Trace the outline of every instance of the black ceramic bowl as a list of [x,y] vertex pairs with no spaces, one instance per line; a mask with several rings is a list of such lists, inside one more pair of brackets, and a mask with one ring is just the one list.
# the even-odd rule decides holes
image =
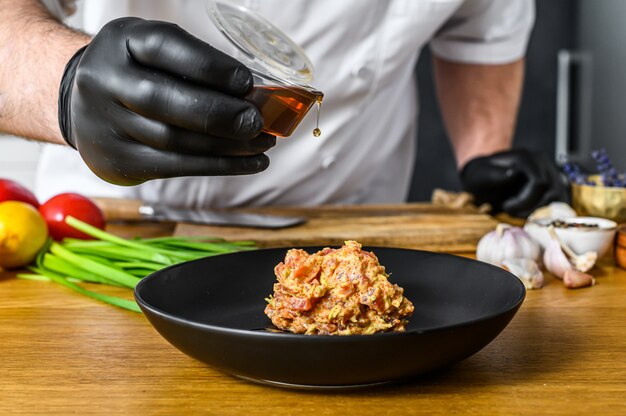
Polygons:
[[[137,285],[134,296],[151,323],[163,337],[183,352],[214,367],[238,376],[275,384],[326,387],[341,387],[381,383],[408,378],[450,365],[474,354],[496,337],[510,321],[522,303],[526,292],[523,284],[512,274],[489,264],[450,255],[403,249],[369,247],[391,275],[390,280],[404,288],[406,297],[414,303],[415,310],[405,332],[347,336],[311,336],[269,332],[263,330],[272,324],[264,314],[265,298],[271,293],[275,279],[273,267],[285,258],[286,249],[268,249],[242,252],[205,258],[169,267],[148,276]],[[322,247],[308,247],[307,251],[314,252]]]

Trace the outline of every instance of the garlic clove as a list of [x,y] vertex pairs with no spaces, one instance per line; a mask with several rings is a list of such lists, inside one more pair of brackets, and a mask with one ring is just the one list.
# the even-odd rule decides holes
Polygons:
[[536,262],[528,259],[507,259],[502,262],[503,269],[504,268],[519,278],[527,289],[538,289],[542,287],[544,282],[544,276]]
[[597,258],[597,252],[591,251],[585,253],[581,255],[579,255],[576,253],[564,243],[560,240],[554,229],[551,225],[548,230],[552,240],[558,242],[562,250],[577,271],[586,272],[593,268],[596,262]]
[[499,260],[500,265],[504,259],[511,258],[522,257],[518,255],[522,249],[520,242],[516,238],[513,232],[509,231],[502,235],[501,239],[497,247]]
[[563,277],[563,282],[565,286],[570,289],[586,287],[595,285],[596,282],[592,275],[576,270],[567,270]]
[[592,251],[577,256],[573,259],[574,267],[577,270],[584,273],[592,269],[596,262],[597,258],[597,253]]
[[572,269],[572,265],[562,249],[558,241],[553,238],[548,244],[544,252],[543,259],[544,265],[548,271],[558,278],[563,279],[565,272]]

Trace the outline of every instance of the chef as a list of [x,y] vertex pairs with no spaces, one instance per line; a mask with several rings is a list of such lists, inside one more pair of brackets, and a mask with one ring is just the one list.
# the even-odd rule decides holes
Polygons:
[[525,150],[510,150],[524,72],[524,54],[534,18],[533,0],[247,0],[235,2],[263,15],[304,49],[315,67],[313,86],[325,93],[320,125],[322,137],[311,137],[316,117],[309,115],[290,139],[278,139],[261,131],[263,119],[257,107],[242,99],[252,86],[252,75],[232,45],[219,33],[206,14],[204,0],[82,0],[0,0],[0,131],[50,143],[43,150],[37,174],[37,195],[43,199],[61,192],[73,191],[96,196],[124,197],[196,208],[254,205],[299,205],[401,202],[406,199],[413,165],[417,114],[414,68],[422,47],[431,47],[440,105],[464,187],[496,208],[518,216],[560,197],[557,173],[549,162]]

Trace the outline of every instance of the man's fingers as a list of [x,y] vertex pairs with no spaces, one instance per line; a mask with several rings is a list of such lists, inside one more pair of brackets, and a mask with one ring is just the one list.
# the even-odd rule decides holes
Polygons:
[[504,211],[512,214],[516,214],[521,212],[525,212],[533,208],[541,199],[547,189],[547,184],[544,182],[531,179],[525,183],[521,190],[514,195],[503,202],[502,207]]
[[466,190],[472,193],[484,193],[486,187],[495,188],[504,188],[515,185],[519,180],[521,173],[511,166],[496,166],[490,163],[486,160],[477,159],[468,163],[463,172],[463,177],[466,178],[464,185]]
[[163,22],[147,21],[138,21],[129,27],[127,46],[132,57],[142,65],[161,70],[231,95],[242,96],[249,91],[253,83],[252,74],[242,63],[218,50],[187,32],[175,24]]
[[151,179],[191,176],[217,176],[255,174],[264,170],[269,166],[269,158],[263,154],[259,155],[235,157],[186,155],[152,148],[124,139],[119,139],[114,143],[110,143],[106,146],[107,158],[100,157],[102,153],[97,145],[79,149],[83,158],[93,172],[106,181],[120,185],[136,185]]
[[126,136],[135,141],[154,148],[178,153],[202,155],[243,156],[250,156],[264,153],[275,145],[276,141],[275,137],[265,133],[248,140],[235,140],[207,135],[188,130],[130,112],[126,112],[123,116],[117,117],[112,123],[116,123],[118,130],[124,132]]
[[[204,134],[235,139],[249,139],[258,135],[263,125],[263,119],[258,109],[249,102],[197,85],[186,82],[167,74],[154,71],[142,71],[137,69],[128,71],[125,75],[126,81],[111,86],[113,96],[127,108],[134,112],[155,120]],[[127,86],[133,84],[133,89]]]
[[183,155],[156,150],[146,155],[147,163],[155,166],[155,174],[153,178],[166,178],[184,176],[213,176],[242,175],[258,173],[266,169],[269,165],[269,157],[263,154],[251,156],[231,157],[207,157],[188,155]]
[[496,153],[492,155],[476,158],[467,163],[461,172],[461,178],[465,189],[475,195],[477,203],[488,202],[492,205],[494,213],[503,210],[512,215],[523,216],[529,213],[535,208],[553,201],[564,199],[559,173],[550,161],[542,154],[537,155],[523,149]]

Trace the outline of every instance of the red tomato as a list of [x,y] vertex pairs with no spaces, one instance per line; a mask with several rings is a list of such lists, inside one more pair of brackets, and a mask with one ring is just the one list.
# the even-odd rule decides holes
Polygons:
[[59,241],[66,237],[82,239],[92,239],[91,237],[73,228],[65,223],[65,217],[69,215],[100,229],[104,229],[105,221],[102,211],[89,199],[79,194],[73,193],[63,193],[53,197],[40,206],[39,210],[47,223],[50,235],[55,240]]
[[6,179],[0,179],[0,202],[9,201],[19,201],[27,203],[37,208],[40,206],[40,205],[33,193],[23,186],[16,182],[12,180]]

